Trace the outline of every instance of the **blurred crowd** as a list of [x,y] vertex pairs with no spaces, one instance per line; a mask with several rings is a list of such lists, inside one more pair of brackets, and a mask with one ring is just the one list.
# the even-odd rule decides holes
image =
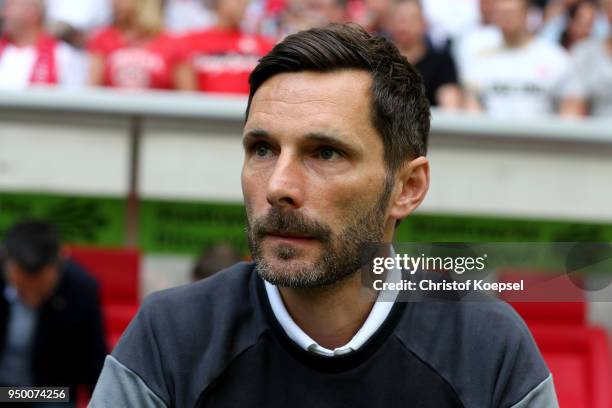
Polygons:
[[300,30],[340,22],[356,22],[372,32],[386,37],[397,45],[400,51],[422,74],[431,105],[444,109],[486,113],[499,117],[529,117],[557,113],[567,116],[612,116],[612,0],[221,0],[0,0],[2,34],[0,38],[0,89],[22,89],[35,85],[83,86],[233,93],[248,93],[248,76],[260,57],[264,55],[282,38]]

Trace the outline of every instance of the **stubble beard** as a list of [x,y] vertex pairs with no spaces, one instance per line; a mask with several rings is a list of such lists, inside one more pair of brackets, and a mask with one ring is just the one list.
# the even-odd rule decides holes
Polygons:
[[[334,284],[350,277],[369,261],[368,256],[384,238],[385,213],[393,183],[386,179],[384,188],[377,202],[371,208],[356,210],[351,213],[352,221],[337,234],[333,234],[330,227],[325,224],[306,218],[301,213],[281,210],[277,207],[272,207],[268,213],[259,219],[248,222],[247,233],[250,250],[256,264],[256,270],[260,277],[277,286],[291,288],[316,288]],[[280,231],[299,233],[315,237],[321,247],[321,255],[314,261],[297,260],[303,250],[294,246],[282,244],[274,247],[271,255],[263,255],[262,241],[268,231]]]

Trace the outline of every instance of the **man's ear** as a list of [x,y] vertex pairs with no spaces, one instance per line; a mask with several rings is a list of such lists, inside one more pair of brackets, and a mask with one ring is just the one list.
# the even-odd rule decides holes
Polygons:
[[396,172],[394,189],[391,198],[389,210],[389,216],[397,220],[401,220],[413,212],[421,203],[424,199],[429,188],[430,176],[429,163],[426,157],[421,156],[406,163]]

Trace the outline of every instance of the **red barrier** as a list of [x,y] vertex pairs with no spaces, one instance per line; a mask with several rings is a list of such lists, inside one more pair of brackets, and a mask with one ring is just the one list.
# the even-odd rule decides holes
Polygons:
[[100,284],[100,294],[107,338],[107,342],[112,349],[122,333],[138,310],[139,302],[139,288],[140,254],[138,250],[121,248],[73,247],[68,247],[68,254],[91,273]]

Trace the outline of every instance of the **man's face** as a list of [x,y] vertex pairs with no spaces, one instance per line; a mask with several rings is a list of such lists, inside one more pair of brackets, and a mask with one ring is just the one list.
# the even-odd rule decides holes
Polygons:
[[400,48],[409,47],[423,41],[426,29],[425,23],[420,6],[413,2],[405,2],[399,4],[393,9],[393,13],[389,19],[389,30],[394,41]]
[[573,39],[577,41],[584,39],[590,36],[595,19],[597,15],[597,8],[592,3],[585,2],[579,6],[573,19],[569,23],[568,30]]
[[9,35],[15,35],[34,24],[38,24],[40,20],[40,10],[38,9],[39,5],[36,0],[6,0],[2,9],[3,30]]
[[505,36],[513,36],[525,32],[527,25],[527,14],[528,12],[526,0],[496,0],[494,7],[494,11],[493,15],[495,23]]
[[135,6],[134,0],[112,0],[112,4],[114,17],[116,21],[122,24],[128,24],[132,18],[136,11]]
[[217,14],[225,20],[231,22],[231,25],[237,28],[240,27],[242,21],[246,12],[247,8],[249,4],[249,0],[217,0],[216,10]]
[[610,24],[612,25],[612,0],[602,0],[602,4],[601,2],[603,12],[604,12],[607,17]]
[[344,21],[345,11],[340,5],[337,0],[309,0],[309,5],[313,12],[318,13],[324,16],[328,23],[338,23]]
[[6,268],[7,280],[9,284],[15,287],[22,302],[34,308],[38,307],[50,297],[55,289],[59,280],[59,271],[56,265],[48,265],[41,270],[33,274],[24,270],[15,262],[10,259],[6,261]]
[[495,5],[495,0],[480,0],[479,6],[480,10],[481,17],[483,24],[487,25],[492,24]]
[[386,15],[392,6],[392,0],[366,0],[364,1],[367,11],[375,15],[380,16]]
[[355,69],[330,73],[287,73],[276,75],[265,82],[254,95],[244,133],[245,158],[242,174],[242,186],[247,211],[249,244],[259,272],[263,278],[279,286],[294,287],[317,287],[336,282],[353,273],[358,267],[363,244],[391,239],[384,234],[387,215],[389,183],[385,184],[387,179],[382,140],[371,122],[370,74]]

